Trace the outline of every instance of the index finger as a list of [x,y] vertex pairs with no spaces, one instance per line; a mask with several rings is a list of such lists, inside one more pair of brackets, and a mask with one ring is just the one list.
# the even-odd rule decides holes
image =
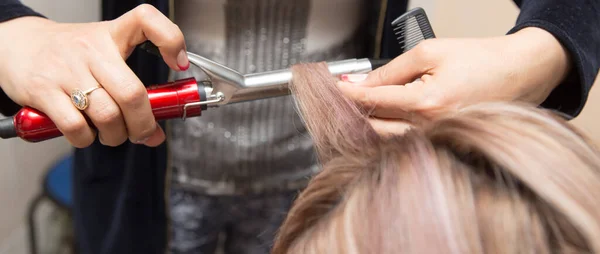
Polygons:
[[147,4],[142,4],[111,22],[110,31],[113,38],[118,46],[122,57],[127,58],[133,49],[138,45],[148,40],[158,47],[163,58],[166,64],[174,70],[186,70],[189,66],[184,37],[182,32],[176,24],[151,5]]
[[388,63],[370,72],[364,81],[355,83],[358,85],[372,87],[390,85],[403,85],[412,82],[421,76],[430,73],[435,65],[435,55],[433,52],[435,44],[429,41],[422,41],[418,46],[395,58]]

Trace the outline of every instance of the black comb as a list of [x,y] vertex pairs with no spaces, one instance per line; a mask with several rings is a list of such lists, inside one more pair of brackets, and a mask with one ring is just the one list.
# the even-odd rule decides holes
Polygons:
[[424,40],[435,38],[435,35],[425,11],[422,8],[418,7],[407,12],[396,19],[391,23],[398,42],[401,46],[403,53],[415,47],[419,43]]

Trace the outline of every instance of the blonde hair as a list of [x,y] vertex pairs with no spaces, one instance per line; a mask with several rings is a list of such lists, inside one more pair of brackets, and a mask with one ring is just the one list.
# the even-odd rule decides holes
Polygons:
[[291,87],[309,131],[314,139],[322,168],[295,202],[279,232],[272,253],[561,253],[600,253],[600,159],[598,153],[580,133],[565,121],[546,110],[514,103],[495,103],[475,105],[436,118],[401,135],[379,136],[370,126],[364,111],[343,97],[324,63],[293,66],[294,78]]

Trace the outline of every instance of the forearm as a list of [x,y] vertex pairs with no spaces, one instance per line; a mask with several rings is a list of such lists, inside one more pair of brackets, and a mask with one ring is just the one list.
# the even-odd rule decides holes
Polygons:
[[568,74],[560,80],[558,85],[543,103],[543,107],[559,110],[573,117],[578,116],[586,102],[589,91],[598,73],[600,53],[600,1],[594,0],[571,0],[567,1],[561,0],[521,0],[515,2],[520,6],[521,10],[516,26],[508,33],[516,33],[527,27],[538,27],[552,34],[566,50],[570,59],[570,68]]

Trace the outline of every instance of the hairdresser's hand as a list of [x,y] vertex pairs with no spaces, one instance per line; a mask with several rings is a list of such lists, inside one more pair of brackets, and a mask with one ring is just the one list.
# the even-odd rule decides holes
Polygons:
[[[561,45],[549,32],[536,28],[526,28],[515,34],[496,38],[468,39],[435,39],[422,42],[418,46],[398,57],[388,64],[372,72],[363,80],[365,76],[347,76],[344,80],[353,82],[340,82],[340,87],[346,95],[371,111],[373,117],[386,119],[390,123],[389,119],[402,119],[411,122],[419,122],[418,116],[428,118],[449,110],[453,110],[479,102],[494,101],[524,101],[538,104],[544,101],[549,94],[565,77],[569,70],[570,63],[566,52]],[[385,122],[378,121],[377,126],[381,128],[386,126]]]
[[[3,58],[0,62],[0,85],[10,98],[20,105],[25,105],[38,109],[49,116],[72,145],[78,147],[86,147],[93,142],[97,133],[102,144],[113,146],[121,144],[128,139],[133,142],[155,147],[164,141],[165,135],[161,128],[156,124],[144,86],[124,61],[132,52],[135,46],[147,40],[151,41],[159,47],[164,60],[174,70],[186,69],[189,65],[185,49],[184,38],[180,29],[151,5],[141,5],[117,19],[104,22],[77,24],[58,23],[45,19],[34,17],[24,17],[0,23],[0,54]],[[79,111],[72,103],[69,95],[75,88],[84,91],[99,85],[103,87],[88,94],[89,107],[83,111]],[[90,128],[83,114],[87,115],[96,128]]]

